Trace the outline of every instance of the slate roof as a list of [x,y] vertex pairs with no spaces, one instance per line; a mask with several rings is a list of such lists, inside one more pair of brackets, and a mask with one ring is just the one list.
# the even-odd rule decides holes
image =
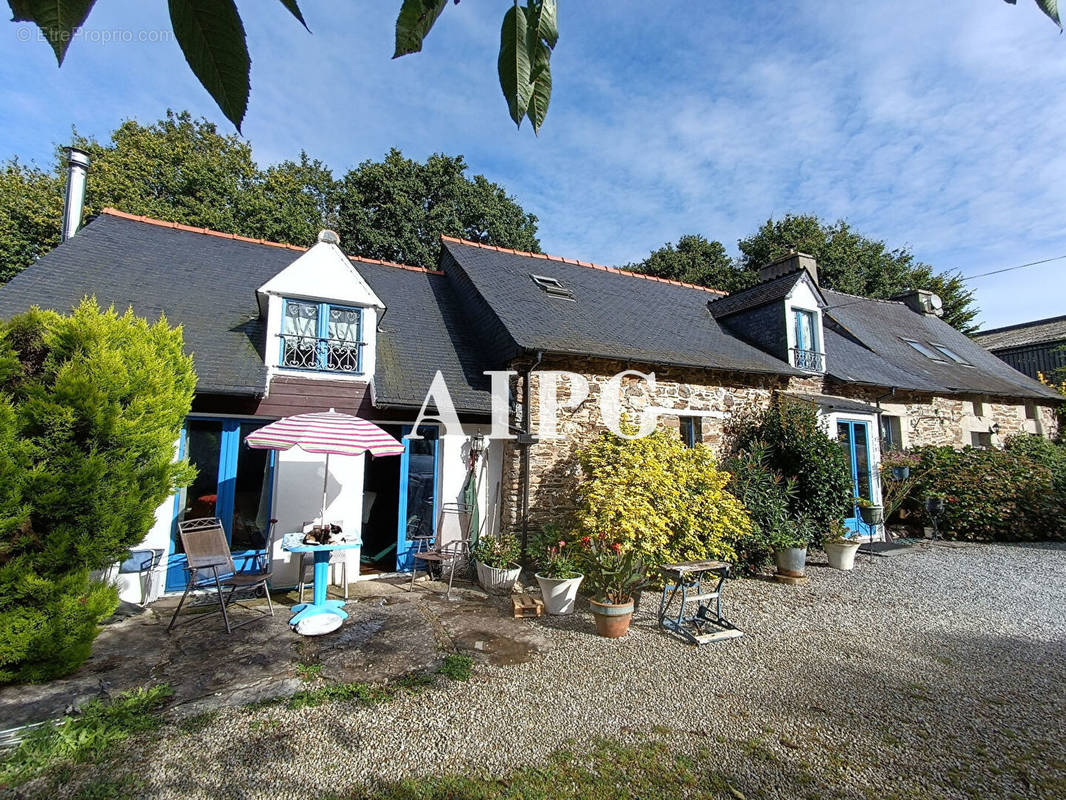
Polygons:
[[[938,317],[916,313],[902,302],[867,299],[823,289],[823,293],[829,305],[822,311],[841,327],[838,331],[826,325],[825,336],[826,364],[829,375],[843,381],[942,393],[984,394],[1045,399],[1062,399],[1054,391],[1016,371]],[[946,359],[943,363],[928,358],[903,341],[901,337],[917,340],[927,345],[938,344],[948,347],[972,366],[965,366]]]
[[[254,290],[290,264],[304,249],[105,212],[67,241],[0,288],[0,317],[9,317],[34,305],[66,312],[86,295],[94,295],[103,306],[114,304],[119,311],[131,306],[136,314],[152,319],[164,312],[171,323],[182,323],[187,351],[193,355],[198,378],[197,391],[203,394],[257,395],[265,392],[267,372],[263,359],[265,329]],[[442,369],[459,411],[487,412],[490,399],[475,345],[464,329],[455,298],[442,274],[360,260],[355,265],[388,308],[382,322],[375,385],[376,404],[382,406],[419,406],[436,369]]]
[[708,307],[717,320],[726,316],[783,300],[801,279],[805,273],[796,271],[712,301]]
[[993,351],[1066,340],[1066,315],[991,329],[974,334],[972,338],[987,349]]
[[[721,295],[717,291],[570,260],[513,251],[444,237],[443,267],[484,335],[496,359],[512,358],[525,350],[582,355],[666,365],[787,375],[800,374],[789,365],[725,332],[709,312],[707,302]],[[532,280],[531,274],[555,278],[573,293],[573,301],[550,295]]]

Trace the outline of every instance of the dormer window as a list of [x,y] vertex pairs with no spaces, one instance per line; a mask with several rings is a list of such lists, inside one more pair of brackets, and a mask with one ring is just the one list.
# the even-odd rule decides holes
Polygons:
[[817,372],[824,372],[824,358],[821,350],[819,336],[818,316],[816,312],[808,310],[793,308],[793,333],[795,345],[792,349],[793,365],[799,369]]
[[362,375],[362,350],[365,343],[362,339],[362,311],[358,308],[328,303],[285,298],[283,302],[282,325],[280,334],[280,367]]
[[572,300],[574,299],[573,292],[567,288],[556,278],[541,275],[531,274],[530,277],[538,286],[551,296]]

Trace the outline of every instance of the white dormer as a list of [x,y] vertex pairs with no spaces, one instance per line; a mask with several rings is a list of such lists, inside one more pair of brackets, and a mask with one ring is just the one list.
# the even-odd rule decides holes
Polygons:
[[339,237],[333,231],[321,231],[316,244],[256,291],[261,313],[265,313],[267,322],[265,361],[271,375],[291,375],[356,378],[369,381],[374,376],[377,322],[385,306],[356,269],[354,264],[339,248]]
[[825,301],[809,268],[802,264],[802,278],[798,280],[785,297],[786,331],[789,363],[796,368],[813,373],[824,373],[826,369],[822,314]]

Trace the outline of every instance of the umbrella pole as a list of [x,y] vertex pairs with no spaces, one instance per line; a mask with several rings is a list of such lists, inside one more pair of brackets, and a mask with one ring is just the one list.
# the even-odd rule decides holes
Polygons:
[[320,522],[323,526],[326,524],[325,516],[327,503],[328,481],[329,463],[329,455],[327,452],[325,462],[323,488],[322,507]]

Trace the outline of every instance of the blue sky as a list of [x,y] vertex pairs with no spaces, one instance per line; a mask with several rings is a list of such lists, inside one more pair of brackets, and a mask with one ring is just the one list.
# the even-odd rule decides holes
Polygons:
[[[551,109],[540,136],[513,128],[494,74],[500,21],[508,3],[468,0],[447,7],[421,54],[391,61],[393,26],[400,0],[353,3],[301,0],[310,35],[278,3],[241,1],[252,58],[252,95],[244,130],[261,165],[294,156],[303,148],[339,173],[366,159],[379,160],[392,145],[419,160],[434,152],[464,155],[473,170],[501,184],[538,218],[544,251],[601,263],[623,265],[688,232],[719,239],[731,250],[769,216],[810,212],[830,219],[847,218],[859,231],[913,251],[938,269],[959,268],[965,275],[1066,254],[1066,157],[1062,146],[1066,104],[1066,38],[1027,0],[1014,7],[999,0],[897,0],[891,3],[815,2],[735,3],[560,0],[560,41],[553,59],[554,89]],[[83,38],[72,44],[62,71],[29,25],[0,25],[0,155],[48,164],[54,145],[68,141],[71,128],[102,137],[127,116],[151,123],[169,108],[188,109],[230,128],[186,67],[175,41],[158,41],[170,31],[164,2],[106,0],[92,12]],[[986,327],[1066,313],[1066,259],[973,282]]]

